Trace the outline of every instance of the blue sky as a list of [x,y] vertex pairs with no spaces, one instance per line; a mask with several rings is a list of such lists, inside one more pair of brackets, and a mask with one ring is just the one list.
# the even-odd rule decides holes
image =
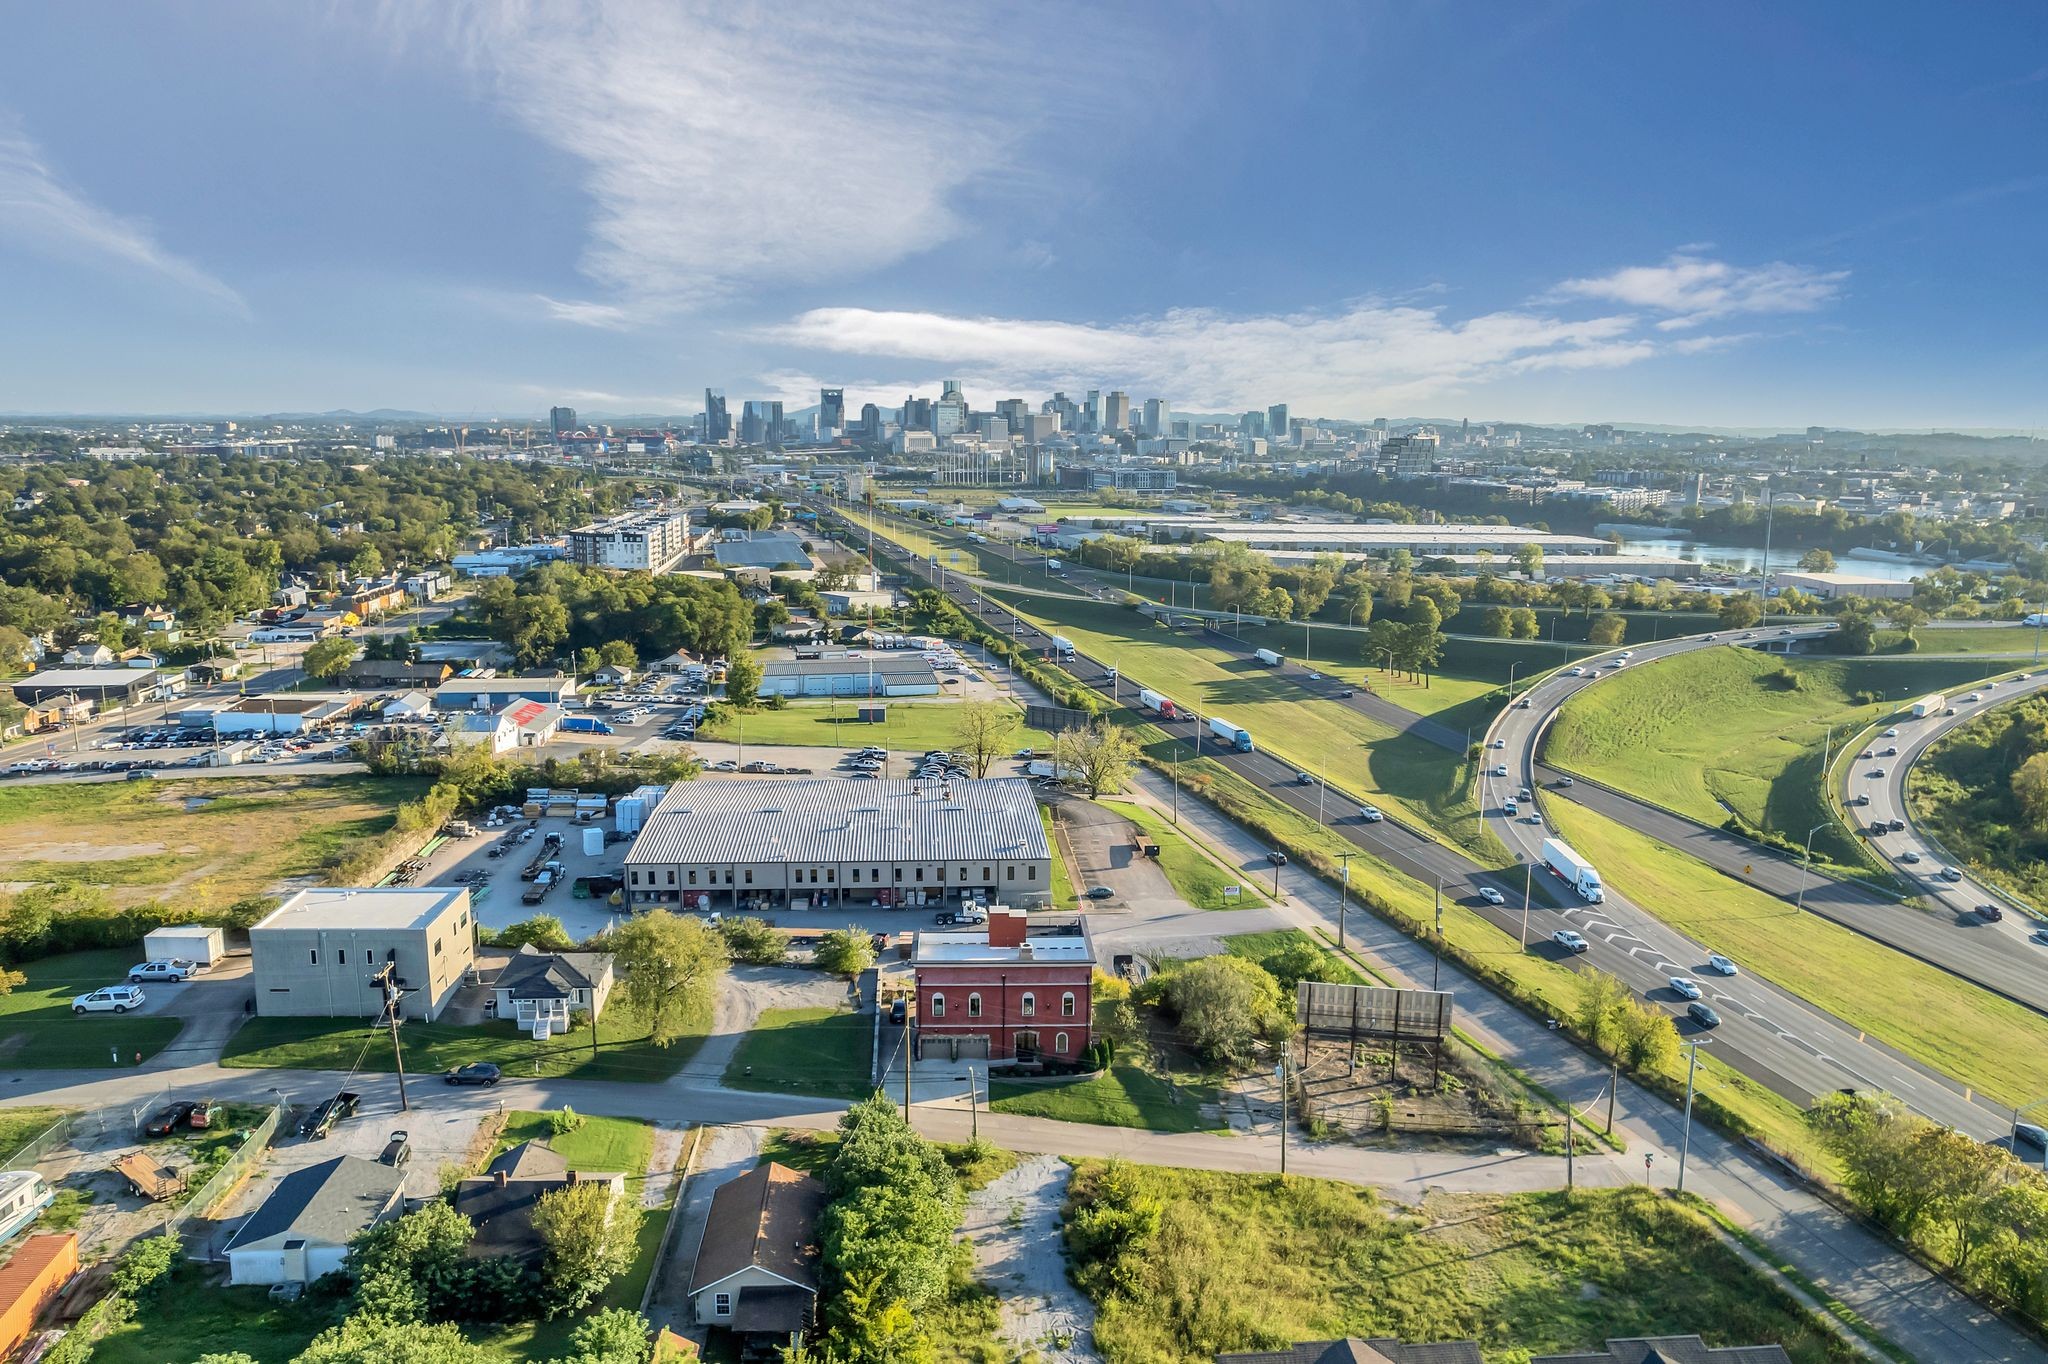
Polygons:
[[549,3],[119,4],[82,0],[11,15],[9,80],[0,91],[0,411],[247,411],[403,407],[465,415],[538,413],[554,400],[593,410],[690,413],[705,387],[808,404],[822,381],[887,404],[957,374],[974,400],[1111,386],[1207,412],[1289,401],[1297,414],[1781,426],[2047,427],[2048,11],[2036,5],[1521,3],[981,5]]

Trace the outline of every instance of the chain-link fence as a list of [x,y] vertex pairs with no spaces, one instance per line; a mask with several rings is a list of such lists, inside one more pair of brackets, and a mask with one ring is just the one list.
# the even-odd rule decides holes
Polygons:
[[69,1140],[75,1115],[67,1113],[61,1116],[17,1151],[0,1166],[0,1171],[33,1170],[37,1165]]
[[169,1227],[184,1238],[187,1252],[194,1259],[211,1260],[219,1259],[227,1239],[225,1226],[214,1220],[231,1196],[265,1154],[285,1115],[283,1105],[273,1105],[205,1184],[187,1198]]

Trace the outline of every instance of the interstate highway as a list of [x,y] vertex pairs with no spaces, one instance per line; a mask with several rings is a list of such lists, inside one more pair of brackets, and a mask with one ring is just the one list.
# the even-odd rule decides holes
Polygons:
[[[1707,983],[1725,1022],[1712,1035],[1713,1050],[1731,1066],[1797,1103],[1840,1088],[1885,1089],[1933,1120],[1987,1139],[2009,1130],[2008,1117],[1966,1096],[1953,1082],[1879,1044],[1750,972],[1725,983],[1701,973],[1706,951],[1613,893],[1598,907],[1572,903],[1560,912],[1541,903],[1551,877],[1532,882],[1531,950],[1563,956],[1547,939],[1558,927],[1577,926],[1590,941],[1586,960],[1677,1015],[1682,1036],[1698,1036],[1666,984],[1669,975],[1690,974]],[[1447,901],[1481,915],[1511,935],[1520,933],[1524,877],[1482,869],[1460,851],[1390,820],[1366,824],[1357,814],[1358,801],[1331,788],[1322,794],[1323,822],[1360,849],[1427,885],[1441,881]],[[968,613],[995,617],[1029,647],[1049,648],[1050,637],[997,602],[985,602],[975,581],[952,571],[936,571],[877,532],[878,542],[898,564],[937,586]],[[1318,817],[1319,787],[1298,785],[1296,769],[1267,753],[1221,752],[1205,741],[1202,752],[1311,818]],[[1067,671],[1107,699],[1113,693],[1105,665],[1083,655]],[[1194,749],[1198,724],[1191,720],[1158,725]],[[1477,893],[1488,884],[1504,894],[1507,905],[1488,906]],[[1128,697],[1146,681],[1125,672],[1115,689]],[[1534,843],[1502,840],[1530,859]],[[867,528],[849,517],[840,518],[857,535]],[[1637,653],[1654,657],[1655,645]]]
[[[1868,745],[1874,757],[1844,764],[1843,800],[1868,796],[1869,806],[1851,806],[1847,813],[1867,827],[1879,820],[1901,820],[1906,830],[1870,838],[1871,847],[1891,862],[1900,878],[1917,883],[1921,893],[1936,905],[1935,920],[1981,942],[1985,950],[2038,978],[2048,978],[2048,945],[2033,937],[2041,922],[2018,909],[2018,901],[1965,873],[1958,883],[1939,877],[1947,855],[1915,828],[1904,798],[1909,768],[1943,735],[1996,707],[2048,688],[2048,671],[1962,689],[1946,698],[1955,715],[1938,714],[1924,719],[1900,718],[1897,738],[1874,737]],[[1983,904],[1996,904],[2008,911],[2002,922],[1988,923],[1975,910]],[[1889,746],[1899,750],[1893,757],[1876,756]],[[1902,860],[1909,851],[1919,856],[1917,864]],[[1965,699],[1973,692],[1982,693],[1978,702]],[[1882,779],[1871,775],[1880,767],[1886,771]]]

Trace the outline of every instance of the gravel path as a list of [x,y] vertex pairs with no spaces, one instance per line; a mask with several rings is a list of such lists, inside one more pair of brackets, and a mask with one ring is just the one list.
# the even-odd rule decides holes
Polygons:
[[1071,1170],[1064,1160],[1049,1155],[1023,1158],[1017,1167],[971,1195],[962,1228],[973,1244],[979,1278],[1001,1298],[1001,1336],[1021,1349],[1035,1349],[1044,1364],[1100,1364],[1092,1342],[1093,1306],[1068,1280],[1062,1250],[1060,1212]]
[[675,1238],[646,1308],[650,1323],[657,1327],[666,1326],[703,1344],[704,1332],[691,1321],[687,1289],[694,1271],[696,1254],[713,1193],[728,1180],[753,1168],[759,1159],[764,1129],[730,1126],[708,1128],[683,1192],[683,1209],[672,1234]]

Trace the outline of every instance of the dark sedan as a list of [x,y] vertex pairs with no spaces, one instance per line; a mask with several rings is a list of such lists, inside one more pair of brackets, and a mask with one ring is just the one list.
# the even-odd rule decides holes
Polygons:
[[443,1078],[446,1083],[453,1085],[495,1085],[501,1078],[500,1066],[490,1063],[475,1063],[446,1071]]

